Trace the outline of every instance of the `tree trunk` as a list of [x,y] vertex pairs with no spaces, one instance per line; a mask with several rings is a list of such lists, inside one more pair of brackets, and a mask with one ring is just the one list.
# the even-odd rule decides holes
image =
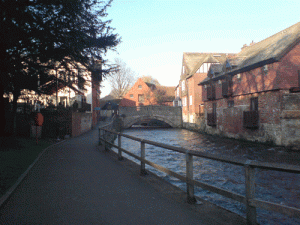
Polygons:
[[17,101],[20,95],[20,90],[17,90],[13,92],[13,100],[12,115],[12,122],[11,127],[12,125],[12,131],[13,135],[16,135],[16,119],[17,105]]
[[6,131],[5,133],[6,123],[6,116],[5,118],[6,114],[5,110],[4,95],[4,89],[1,83],[0,85],[0,137],[3,136],[7,136],[5,135]]

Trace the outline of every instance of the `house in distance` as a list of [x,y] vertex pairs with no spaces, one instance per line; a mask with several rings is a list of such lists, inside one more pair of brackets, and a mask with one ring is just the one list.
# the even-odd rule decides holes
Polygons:
[[127,107],[131,106],[135,107],[136,106],[157,105],[164,105],[171,106],[173,105],[173,101],[175,97],[174,95],[174,91],[175,87],[172,87],[160,86],[149,83],[143,81],[140,77],[133,86],[123,98],[120,103],[119,106]]

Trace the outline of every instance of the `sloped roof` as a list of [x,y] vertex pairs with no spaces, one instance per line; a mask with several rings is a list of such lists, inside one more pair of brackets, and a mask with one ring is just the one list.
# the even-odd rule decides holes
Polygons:
[[218,74],[222,72],[223,70],[224,64],[215,64],[211,65],[211,66],[208,73],[211,74]]
[[156,89],[156,85],[151,83],[145,82],[144,83],[152,90]]
[[176,98],[175,97],[175,86],[158,86],[160,87],[156,87],[158,88],[166,91],[166,95],[172,97]]
[[232,57],[236,54],[230,53],[198,53],[184,52],[183,55],[183,63],[185,66],[187,70],[185,74],[183,75],[182,79],[192,76],[201,66],[204,63],[218,63],[223,64],[226,60],[227,57]]
[[[228,74],[232,75],[243,72],[248,71],[261,66],[278,61],[290,51],[294,46],[300,42],[300,21],[290,27],[271,36],[259,42],[244,48],[233,58],[227,60],[226,62],[231,66],[231,70],[226,73],[224,69],[225,65],[224,64],[223,70],[216,79],[220,78],[223,75]],[[205,78],[201,83],[203,84],[208,82],[209,78]]]
[[250,66],[254,64],[272,59],[276,61],[280,60],[284,55],[294,47],[294,45],[300,41],[300,21],[292,26],[269,37],[253,45],[246,47],[242,51],[238,53],[237,57],[243,58],[238,65],[239,68]]
[[101,108],[101,110],[117,110],[119,105],[113,101],[109,101],[105,102],[105,103]]
[[76,88],[71,85],[73,84],[70,84],[61,79],[57,78],[50,81],[39,87],[39,92],[43,94],[51,95],[55,93],[59,90],[65,87],[69,87],[70,88],[74,91],[82,95],[84,95],[84,93],[80,91]]

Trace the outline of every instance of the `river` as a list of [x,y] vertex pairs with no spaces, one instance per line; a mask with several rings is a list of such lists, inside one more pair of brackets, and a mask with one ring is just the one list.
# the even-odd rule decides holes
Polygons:
[[[300,165],[300,153],[289,151],[281,147],[277,147],[240,141],[207,135],[183,129],[164,128],[160,129],[138,128],[131,128],[123,131],[123,133],[140,138],[202,152],[207,152],[218,155],[224,155],[239,159],[248,159],[260,161],[284,163],[296,165]],[[274,171],[256,169],[256,198],[293,207],[300,208],[300,175]],[[226,163],[222,163],[211,160],[194,157],[194,179],[226,189],[239,194],[245,195],[245,187],[244,168]],[[185,156],[186,155],[146,144],[146,159],[154,162],[180,174],[185,175]],[[243,204],[200,188],[195,188],[195,195],[199,197],[245,217],[245,208]],[[257,209],[257,219],[259,223],[268,225],[275,224],[293,225],[300,224],[300,219],[290,218],[284,215],[259,209]],[[140,155],[140,143],[123,137],[122,140],[122,148],[129,150],[136,155]],[[147,169],[184,190],[186,190],[185,184],[179,180],[169,176],[146,165]],[[138,163],[135,159],[123,153],[124,156]]]

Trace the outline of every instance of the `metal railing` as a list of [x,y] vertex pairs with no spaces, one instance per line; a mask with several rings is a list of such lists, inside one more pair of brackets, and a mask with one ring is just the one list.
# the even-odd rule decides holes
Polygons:
[[[213,192],[242,203],[246,206],[246,216],[247,224],[252,225],[257,224],[256,219],[256,208],[262,208],[267,210],[285,214],[291,217],[300,218],[300,209],[298,208],[286,206],[261,200],[255,198],[255,168],[270,170],[299,174],[300,174],[300,167],[292,165],[275,163],[257,162],[258,161],[234,159],[223,156],[217,156],[207,153],[195,151],[160,143],[131,136],[103,128],[99,128],[99,141],[100,141],[118,149],[118,157],[120,161],[122,158],[122,152],[123,152],[134,158],[139,160],[141,168],[140,170],[141,174],[146,174],[145,164],[152,166],[152,167],[178,179],[186,183],[187,191],[187,201],[190,203],[195,203],[196,199],[194,195],[194,187],[197,186],[207,190]],[[199,181],[193,179],[193,157],[199,157],[227,163],[244,167],[245,169],[245,188],[246,192],[245,196]],[[183,176],[160,165],[145,159],[145,144],[147,144],[159,147],[181,153],[186,155],[186,176]],[[138,156],[121,147],[122,143],[122,136],[141,143],[141,154]],[[118,145],[115,144],[106,140],[106,133],[111,133],[118,136]],[[100,135],[100,131],[104,131],[104,135]]]

